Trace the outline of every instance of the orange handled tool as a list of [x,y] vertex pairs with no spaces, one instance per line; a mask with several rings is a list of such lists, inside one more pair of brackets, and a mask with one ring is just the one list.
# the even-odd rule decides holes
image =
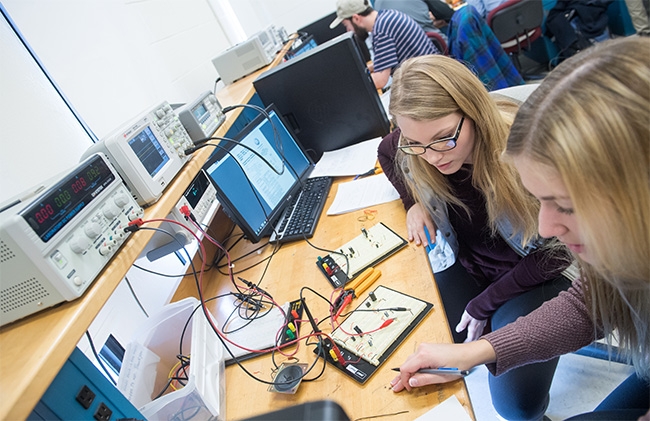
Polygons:
[[371,268],[368,268],[360,274],[351,282],[344,288],[346,289],[350,289],[354,290],[363,282],[374,272],[374,267],[369,267]]
[[374,270],[370,276],[357,287],[354,289],[354,293],[355,297],[358,297],[378,279],[381,275],[381,271],[377,270]]

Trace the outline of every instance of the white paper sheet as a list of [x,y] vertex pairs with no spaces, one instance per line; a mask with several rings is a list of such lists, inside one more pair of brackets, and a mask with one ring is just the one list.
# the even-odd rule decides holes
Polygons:
[[327,212],[327,215],[336,215],[346,213],[399,199],[399,194],[384,174],[382,173],[377,175],[339,184],[335,199]]
[[455,395],[453,395],[426,413],[416,419],[415,421],[436,421],[443,420],[466,421],[471,421],[471,418]]
[[333,151],[325,152],[310,175],[310,177],[325,176],[353,176],[364,173],[375,167],[377,159],[377,149],[382,138],[374,138],[351,146]]

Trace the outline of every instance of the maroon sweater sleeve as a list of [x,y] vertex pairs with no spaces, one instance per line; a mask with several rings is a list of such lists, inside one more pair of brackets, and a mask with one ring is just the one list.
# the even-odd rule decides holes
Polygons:
[[484,320],[491,316],[501,305],[540,284],[557,277],[570,265],[566,256],[554,256],[542,251],[536,250],[525,256],[516,264],[514,268],[506,273],[499,279],[490,284],[484,291],[469,302],[466,308],[467,312],[473,317],[480,320]]
[[602,336],[601,332],[596,330],[589,310],[586,305],[580,281],[576,281],[570,289],[562,292],[556,297],[546,302],[541,306],[526,316],[518,318],[516,321],[482,337],[488,341],[494,349],[496,354],[496,363],[486,365],[494,375],[499,375],[519,366],[535,362],[546,361],[557,356],[580,349]]
[[383,171],[389,180],[398,192],[405,208],[407,210],[415,204],[414,200],[411,196],[404,182],[403,177],[399,172],[395,164],[395,159],[399,140],[400,130],[396,129],[383,138],[378,147],[378,159]]

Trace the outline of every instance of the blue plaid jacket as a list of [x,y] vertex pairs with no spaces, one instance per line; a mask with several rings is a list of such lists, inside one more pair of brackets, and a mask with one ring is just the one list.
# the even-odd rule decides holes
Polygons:
[[486,86],[490,90],[505,88],[510,86],[521,85],[524,81],[508,55],[504,51],[496,37],[485,21],[473,6],[467,5],[454,13],[448,26],[448,48],[450,56],[462,62],[472,70]]

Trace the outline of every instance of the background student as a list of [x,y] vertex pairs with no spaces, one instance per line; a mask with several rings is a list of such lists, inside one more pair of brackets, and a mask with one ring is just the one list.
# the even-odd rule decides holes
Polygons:
[[409,16],[396,10],[376,10],[371,7],[368,0],[337,0],[337,17],[329,27],[333,28],[342,23],[348,31],[354,31],[360,39],[364,40],[368,37],[368,33],[372,33],[373,63],[371,77],[377,89],[382,89],[386,86],[395,67],[408,58],[428,54],[435,54],[439,53],[422,28]]

